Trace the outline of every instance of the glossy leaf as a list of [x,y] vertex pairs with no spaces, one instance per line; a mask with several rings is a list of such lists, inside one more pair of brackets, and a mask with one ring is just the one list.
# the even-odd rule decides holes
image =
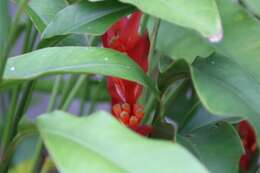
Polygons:
[[[170,23],[163,21],[160,24],[160,25],[156,42],[156,49],[162,53],[166,55],[175,60],[181,59],[185,59],[187,62],[192,63],[197,56],[204,57],[206,57],[210,55],[214,50],[208,43],[195,32],[189,29],[186,29]],[[153,27],[149,27],[151,32],[152,28]]]
[[48,25],[43,34],[43,38],[47,38],[59,35],[64,35],[72,33],[88,33],[92,34],[99,35],[103,34],[107,29],[111,25],[123,16],[131,12],[133,9],[132,7],[115,1],[95,2],[96,3],[85,1],[69,6],[58,13],[49,25]]
[[260,14],[260,1],[258,0],[243,0],[241,1],[245,3],[245,5],[250,9],[248,10],[252,10],[252,12],[259,16]]
[[249,119],[252,124],[257,128],[258,138],[260,137],[260,128],[259,124],[260,120],[260,106],[259,101],[260,97],[260,72],[259,67],[260,61],[259,57],[260,53],[259,45],[260,35],[257,31],[260,30],[260,23],[251,15],[247,13],[243,7],[231,0],[218,0],[217,2],[223,22],[225,37],[220,43],[214,45],[216,51],[226,56],[227,57],[217,57],[209,59],[204,62],[200,60],[193,67],[193,79],[202,102],[210,112],[217,115],[232,116],[242,116]]
[[199,59],[191,66],[192,77],[194,84],[201,101],[210,112],[214,114],[219,115],[226,117],[238,116],[248,118],[254,125],[257,130],[259,137],[260,131],[260,101],[259,103],[260,95],[260,85],[258,80],[252,74],[249,70],[242,67],[237,63],[233,60],[229,58],[216,55],[209,58],[203,60]]
[[206,126],[213,125],[222,122],[226,122],[230,124],[236,124],[243,120],[243,118],[239,117],[228,117],[218,116],[211,113],[200,103],[199,105],[198,103],[196,110],[188,122],[185,126],[181,131],[182,134],[186,134],[194,131],[200,128],[204,128]]
[[54,47],[52,48],[48,48],[42,49],[29,53],[15,57],[9,59],[4,73],[4,83],[14,82],[28,80],[37,78],[46,75],[54,74],[71,73],[93,73],[112,76],[118,77],[126,79],[140,83],[150,88],[156,93],[158,93],[154,86],[150,79],[144,74],[143,70],[129,58],[125,55],[110,49],[100,48],[74,47]]
[[217,44],[214,44],[216,51],[235,61],[238,64],[244,69],[248,71],[257,81],[260,81],[260,70],[259,72],[260,57],[259,59],[260,51],[259,47],[260,33],[257,31],[260,30],[260,22],[256,20],[253,16],[247,13],[244,8],[243,8],[238,4],[233,2],[233,0],[219,0],[215,2],[217,2],[223,22],[225,36],[223,40]]
[[[38,30],[39,32],[43,32],[43,31],[47,25],[59,11],[67,6],[69,4],[65,1],[67,0],[30,0],[29,4],[25,9],[26,12],[33,22],[35,26]],[[17,0],[15,1],[19,1],[21,0]]]
[[240,139],[237,133],[234,128],[230,125],[226,123],[221,123],[221,124],[210,126],[206,126],[183,136],[181,136],[180,142],[187,146],[201,161],[201,162],[207,166],[211,173],[239,173],[239,163],[240,157],[243,152],[243,148],[241,144]]
[[[146,172],[153,173],[163,172],[165,173],[180,172],[184,173],[197,172],[204,173],[208,172],[194,157],[179,145],[175,143],[163,141],[147,139],[129,130],[121,124],[109,114],[104,112],[99,112],[87,118],[81,118],[70,116],[69,114],[62,112],[53,112],[55,113],[45,114],[39,118],[37,123],[44,141],[50,154],[60,171],[64,173],[71,173],[69,172],[80,173],[86,172],[97,173],[103,172],[112,173],[127,173],[125,172],[142,173]],[[188,167],[185,162],[190,162]]]
[[120,0],[120,1],[132,4],[132,5],[136,6],[144,12],[162,19],[167,21],[173,23],[186,27],[194,29],[200,32],[204,36],[208,38],[212,41],[219,41],[222,37],[222,30],[221,23],[218,11],[216,4],[214,0],[167,0],[141,0],[143,1],[137,0]]

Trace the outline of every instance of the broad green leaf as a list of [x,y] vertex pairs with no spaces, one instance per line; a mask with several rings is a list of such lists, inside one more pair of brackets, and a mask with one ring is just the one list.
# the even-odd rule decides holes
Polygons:
[[[35,26],[38,30],[39,32],[43,32],[43,31],[47,25],[59,11],[67,6],[69,4],[65,1],[67,0],[30,0],[30,2],[28,6],[25,9],[26,12],[33,22]],[[20,0],[16,0],[17,2],[22,1]]]
[[251,10],[252,10],[252,12],[259,16],[260,14],[260,1],[258,0],[242,0],[242,2],[244,2],[247,7]]
[[258,32],[260,29],[260,22],[256,20],[253,16],[247,13],[244,8],[243,8],[232,0],[218,0],[217,3],[218,4],[223,23],[224,30],[225,36],[223,40],[217,44],[214,44],[216,51],[235,61],[238,64],[244,69],[248,71],[256,80],[260,82],[260,72],[259,68],[260,60],[259,55],[260,57],[260,33]]
[[186,27],[194,29],[200,32],[203,36],[207,37],[211,41],[215,42],[219,41],[222,37],[222,28],[218,10],[216,5],[215,0],[156,0],[120,0],[120,1],[131,4],[137,7],[144,12],[162,19],[167,21],[173,23]]
[[208,126],[198,129],[190,133],[185,136],[180,136],[180,142],[187,146],[191,152],[193,152],[210,171],[212,173],[239,173],[239,162],[240,158],[243,153],[243,147],[241,144],[240,139],[237,133],[234,128],[230,125],[226,123],[221,123],[217,125]]
[[220,115],[226,117],[239,116],[244,117],[249,119],[253,124],[257,130],[258,134],[258,139],[260,132],[260,101],[259,103],[260,95],[260,86],[259,82],[252,74],[249,70],[244,68],[233,60],[229,58],[216,55],[206,59],[199,59],[191,66],[192,78],[196,89],[201,101],[210,112],[216,115]]
[[54,47],[52,48],[48,48],[42,49],[29,53],[15,57],[9,59],[4,73],[4,83],[15,82],[33,79],[43,76],[48,75],[54,74],[73,73],[94,73],[98,74],[118,77],[129,80],[137,82],[146,86],[152,90],[157,95],[157,90],[154,86],[153,82],[148,78],[140,67],[129,58],[125,55],[119,52],[109,49],[104,48],[86,47]]
[[131,12],[133,9],[132,7],[115,1],[95,2],[82,1],[81,3],[75,4],[67,7],[59,12],[45,30],[43,34],[43,38],[47,38],[59,35],[64,35],[72,33],[88,33],[92,34],[99,35],[103,34],[107,29],[111,25],[123,16]]
[[260,24],[253,16],[249,14],[237,3],[230,0],[218,0],[217,2],[222,19],[225,36],[223,40],[217,44],[214,44],[216,51],[226,56],[227,57],[213,57],[204,61],[200,60],[192,66],[193,78],[197,91],[205,107],[212,113],[218,115],[222,115],[227,117],[232,116],[242,116],[249,119],[250,121],[255,127],[257,129],[258,139],[260,139],[260,101],[259,103],[260,95],[260,72],[259,68],[260,62],[260,48],[259,50],[260,42],[260,35],[258,31],[260,30]]
[[236,124],[242,120],[243,120],[242,118],[238,117],[233,117],[229,118],[221,116],[218,116],[211,113],[210,113],[201,103],[197,105],[197,108],[191,118],[183,128],[181,131],[182,134],[186,134],[203,127],[216,124],[220,122],[226,122],[230,124]]
[[[197,56],[203,57],[207,57],[208,56],[212,53],[214,49],[202,38],[195,32],[189,29],[186,29],[170,23],[163,21],[160,24],[160,25],[156,42],[156,49],[162,53],[170,57],[175,60],[181,59],[185,59],[187,62],[192,63]],[[150,32],[152,27],[149,27]]]
[[[97,173],[103,172],[110,173],[145,173],[143,172],[156,173],[160,172],[167,173],[177,172],[186,173],[194,172],[203,173],[208,172],[194,157],[182,147],[175,143],[157,140],[153,140],[142,137],[123,126],[109,114],[104,112],[99,112],[89,117],[83,118],[74,117],[64,112],[56,112],[48,114],[42,115],[37,122],[40,132],[50,154],[60,171],[64,173],[82,173],[86,172]],[[186,165],[188,161],[189,166]]]
[[8,38],[9,29],[10,25],[10,18],[8,12],[8,0],[1,0],[0,3],[0,59],[1,59],[3,55],[3,51]]

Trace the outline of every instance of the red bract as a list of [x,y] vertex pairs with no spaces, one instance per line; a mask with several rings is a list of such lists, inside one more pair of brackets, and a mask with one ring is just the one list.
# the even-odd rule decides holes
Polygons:
[[246,121],[241,121],[239,124],[239,133],[242,140],[245,151],[245,154],[241,156],[240,162],[240,166],[243,171],[247,171],[250,165],[250,161],[251,162],[254,155],[256,154],[257,146],[256,136],[254,131],[250,124]]
[[[133,60],[146,72],[148,67],[148,56],[150,45],[149,37],[146,31],[143,35],[139,35],[140,21],[142,14],[139,12],[135,12],[129,17],[124,17],[110,28],[102,37],[104,47],[109,48],[125,53]],[[141,126],[141,121],[144,115],[144,110],[143,106],[137,104],[137,101],[140,96],[142,92],[143,87],[141,85],[134,82],[118,78],[112,77],[108,77],[108,90],[112,98],[112,111],[114,116],[129,127],[134,130],[141,134],[145,135],[151,131],[151,128],[146,126]]]

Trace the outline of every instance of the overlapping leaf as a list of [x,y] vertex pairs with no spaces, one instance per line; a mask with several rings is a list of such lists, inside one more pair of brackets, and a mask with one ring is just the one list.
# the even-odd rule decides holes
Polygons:
[[202,161],[212,173],[235,173],[239,172],[239,161],[241,156],[243,152],[243,148],[241,144],[240,139],[237,133],[234,128],[230,125],[226,123],[222,123],[218,125],[209,125],[202,128],[196,130],[191,133],[187,134],[184,136],[180,136],[180,142],[184,144],[188,148]]
[[94,2],[83,1],[80,3],[69,6],[58,13],[49,25],[48,25],[43,34],[43,38],[47,38],[59,35],[64,35],[72,33],[88,33],[98,35],[100,35],[106,31],[106,29],[123,16],[129,13],[133,10],[133,7],[114,1]]
[[[124,127],[116,120],[111,115],[104,112],[99,112],[87,118],[77,118],[63,112],[53,112],[55,113],[46,114],[40,117],[37,123],[44,141],[51,155],[59,170],[64,173],[71,173],[69,172],[80,173],[86,172],[97,173],[103,172],[112,173],[125,173],[129,172],[138,173],[142,173],[146,172],[153,173],[163,172],[166,173],[179,172],[184,173],[197,172],[204,173],[208,172],[195,158],[182,147],[176,143],[147,139],[138,135]],[[190,162],[188,167],[186,162]]]
[[118,77],[126,79],[140,83],[150,88],[157,95],[157,91],[150,79],[148,78],[140,67],[129,58],[123,54],[109,49],[90,47],[92,48],[82,47],[54,47],[52,48],[48,48],[42,49],[26,54],[15,57],[9,59],[4,73],[4,83],[16,82],[21,81],[28,80],[40,77],[45,75],[67,73],[93,73],[112,76]]
[[253,123],[257,130],[259,136],[260,132],[260,104],[259,100],[260,96],[260,86],[259,82],[248,70],[244,68],[233,60],[226,57],[218,56],[216,55],[206,59],[205,60],[199,59],[194,63],[191,69],[193,81],[198,94],[202,102],[206,107],[211,112],[217,115],[221,115],[226,117],[237,116],[241,116],[249,119]]
[[149,14],[160,18],[169,22],[177,24],[186,27],[191,28],[196,30],[206,37],[213,41],[219,41],[222,37],[222,28],[220,19],[218,11],[216,4],[214,0],[191,0],[193,1],[187,0],[151,0],[119,0],[123,2],[129,3],[136,6],[143,11]]

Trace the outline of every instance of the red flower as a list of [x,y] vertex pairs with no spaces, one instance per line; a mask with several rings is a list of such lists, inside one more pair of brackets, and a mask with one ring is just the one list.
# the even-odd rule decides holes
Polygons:
[[[110,28],[102,37],[104,47],[109,48],[125,53],[133,60],[146,72],[148,68],[148,56],[150,45],[149,37],[146,31],[142,36],[138,33],[140,21],[142,14],[139,12],[135,12],[129,17],[124,17]],[[151,128],[146,126],[141,126],[141,122],[143,118],[144,114],[144,107],[136,103],[142,92],[143,87],[139,84],[134,82],[122,79],[113,77],[108,77],[108,90],[112,98],[112,111],[114,116],[119,120],[132,129],[136,131],[141,134],[146,135],[151,131]]]
[[256,136],[254,131],[250,124],[246,121],[241,121],[239,124],[239,134],[242,140],[245,151],[245,154],[242,155],[240,159],[240,166],[243,171],[249,170],[248,169],[250,165],[251,160],[252,162],[252,157],[256,154],[257,146]]

